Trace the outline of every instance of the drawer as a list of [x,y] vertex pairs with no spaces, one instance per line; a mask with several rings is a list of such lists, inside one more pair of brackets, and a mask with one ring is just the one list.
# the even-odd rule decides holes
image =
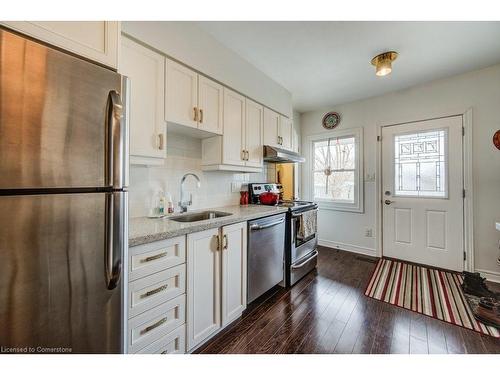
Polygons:
[[139,351],[171,332],[175,329],[185,324],[185,295],[181,295],[163,304],[133,318],[128,321],[128,353],[134,353]]
[[139,351],[136,353],[141,354],[185,354],[185,343],[186,327],[187,326],[183,325]]
[[180,264],[185,263],[186,256],[185,247],[185,236],[181,236],[175,238],[132,247],[129,250],[129,280],[132,281]]
[[130,282],[128,288],[129,318],[136,316],[175,297],[185,293],[186,287],[186,264],[179,265],[143,278]]

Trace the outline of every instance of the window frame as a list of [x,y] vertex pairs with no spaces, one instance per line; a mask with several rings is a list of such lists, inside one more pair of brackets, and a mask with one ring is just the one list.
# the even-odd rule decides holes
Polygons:
[[[354,128],[324,132],[312,135],[307,138],[308,156],[307,163],[307,175],[306,177],[309,190],[309,199],[317,203],[320,209],[360,213],[364,213],[364,184],[363,161],[363,128]],[[318,199],[314,197],[314,179],[315,155],[314,142],[325,141],[332,138],[348,138],[353,137],[355,141],[355,146],[354,191],[354,203],[330,199]]]

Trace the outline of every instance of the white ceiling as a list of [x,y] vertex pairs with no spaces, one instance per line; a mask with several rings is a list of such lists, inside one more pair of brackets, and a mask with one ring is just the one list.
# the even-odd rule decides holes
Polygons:
[[[500,22],[283,22],[197,22],[198,26],[289,90],[293,96],[294,109],[303,112],[391,92],[433,80],[492,65],[500,61]],[[384,77],[376,77],[370,61],[373,56],[388,50],[396,50],[399,54],[391,75]]]

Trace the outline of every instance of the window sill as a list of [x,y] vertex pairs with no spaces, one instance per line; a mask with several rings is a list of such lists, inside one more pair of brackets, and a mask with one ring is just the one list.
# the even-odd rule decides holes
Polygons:
[[364,213],[364,207],[355,205],[350,205],[335,203],[328,202],[316,201],[317,204],[319,209],[324,210],[338,211],[345,212],[360,213]]

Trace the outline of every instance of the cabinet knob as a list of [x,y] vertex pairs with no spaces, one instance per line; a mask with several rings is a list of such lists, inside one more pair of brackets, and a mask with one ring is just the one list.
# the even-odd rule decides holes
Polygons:
[[163,133],[160,133],[158,136],[159,144],[158,146],[159,150],[164,150],[164,137]]

